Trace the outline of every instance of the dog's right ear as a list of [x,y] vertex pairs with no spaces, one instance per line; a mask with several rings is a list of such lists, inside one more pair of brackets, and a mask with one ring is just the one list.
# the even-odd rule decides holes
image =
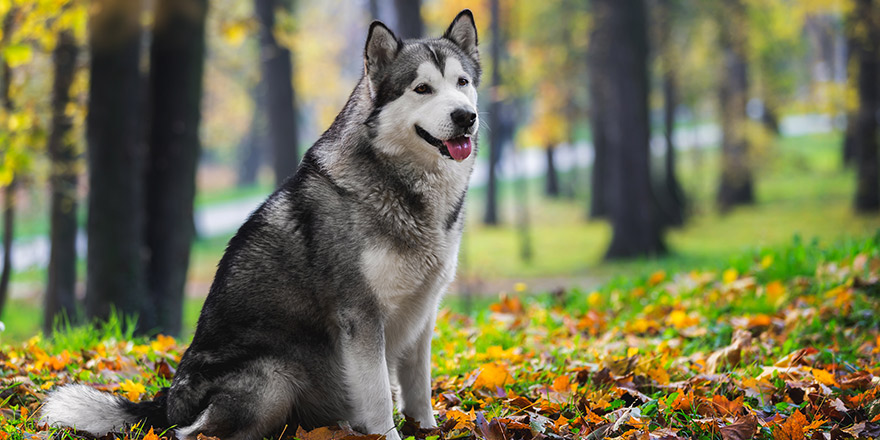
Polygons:
[[395,36],[393,32],[380,21],[374,21],[370,26],[365,47],[364,54],[365,73],[369,76],[373,76],[395,59],[399,51],[402,46],[402,42]]

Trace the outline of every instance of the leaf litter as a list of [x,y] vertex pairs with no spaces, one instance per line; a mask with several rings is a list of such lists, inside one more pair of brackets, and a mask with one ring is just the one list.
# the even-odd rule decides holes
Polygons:
[[[659,270],[643,280],[619,283],[591,293],[574,291],[542,296],[502,297],[485,312],[469,317],[446,309],[440,312],[433,347],[433,405],[439,427],[427,428],[398,415],[400,431],[410,440],[513,440],[610,439],[633,440],[718,439],[828,440],[880,438],[880,299],[880,258],[874,248],[867,252],[844,254],[815,263],[809,275],[780,274],[778,257],[762,256],[746,267],[672,274]],[[83,346],[62,348],[37,336],[18,346],[4,346],[0,354],[0,440],[57,438],[94,439],[89,434],[39,425],[37,413],[49,389],[76,381],[135,400],[150,399],[170,382],[185,346],[171,337],[161,336],[149,342],[99,337]],[[280,436],[302,440],[379,440],[382,435],[363,435],[344,423],[308,431],[294,426]],[[104,439],[172,439],[173,432],[135,425]]]

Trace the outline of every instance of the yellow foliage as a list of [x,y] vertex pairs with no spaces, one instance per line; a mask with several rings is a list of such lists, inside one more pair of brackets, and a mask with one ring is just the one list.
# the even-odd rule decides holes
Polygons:
[[128,399],[133,401],[137,401],[140,397],[146,390],[143,384],[134,382],[130,379],[128,379],[120,384],[120,389],[125,392]]
[[493,362],[482,365],[478,370],[476,374],[478,374],[476,381],[474,383],[474,388],[486,388],[492,390],[505,385],[513,383],[513,378],[505,365],[498,362]]

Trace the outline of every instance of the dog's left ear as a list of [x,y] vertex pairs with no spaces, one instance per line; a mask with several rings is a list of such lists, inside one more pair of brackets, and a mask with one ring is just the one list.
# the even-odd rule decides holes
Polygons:
[[402,44],[400,40],[395,36],[393,32],[380,21],[374,21],[370,26],[364,52],[365,73],[371,77],[376,74],[396,58]]
[[442,37],[450,40],[456,43],[464,52],[472,57],[476,60],[479,60],[477,30],[472,12],[468,9],[464,9],[454,19]]

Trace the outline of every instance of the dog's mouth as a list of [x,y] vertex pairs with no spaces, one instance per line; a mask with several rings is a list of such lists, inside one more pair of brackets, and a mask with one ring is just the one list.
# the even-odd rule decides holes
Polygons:
[[441,154],[447,157],[460,162],[466,159],[472,153],[472,139],[470,135],[464,135],[441,141],[430,134],[419,126],[415,124],[415,129],[418,135],[428,143],[438,148]]

